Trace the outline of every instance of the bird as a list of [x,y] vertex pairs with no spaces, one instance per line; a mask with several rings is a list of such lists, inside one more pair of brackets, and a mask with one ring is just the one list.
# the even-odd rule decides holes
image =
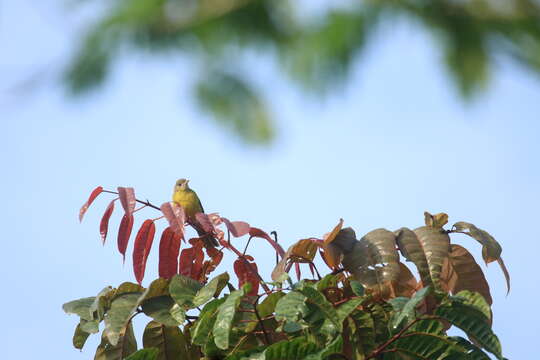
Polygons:
[[218,241],[210,234],[203,230],[196,219],[195,215],[198,213],[204,213],[204,209],[196,192],[189,187],[189,180],[183,178],[176,181],[173,194],[173,202],[180,206],[184,209],[188,223],[196,230],[199,236],[203,239],[205,246],[210,247],[214,247],[219,245]]

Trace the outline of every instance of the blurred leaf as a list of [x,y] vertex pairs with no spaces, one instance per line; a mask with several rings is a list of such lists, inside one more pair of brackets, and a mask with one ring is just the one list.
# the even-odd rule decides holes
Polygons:
[[411,321],[415,319],[416,310],[417,306],[421,303],[431,290],[430,286],[420,289],[412,298],[408,299],[408,300],[395,318],[392,324],[393,327],[396,328],[405,320]]
[[309,311],[305,303],[307,299],[305,295],[300,292],[296,291],[290,291],[277,302],[275,309],[275,316],[277,321],[295,322],[301,319],[306,316]]
[[274,130],[269,117],[268,111],[263,101],[253,88],[243,79],[232,74],[219,71],[208,71],[196,86],[196,98],[201,109],[208,111],[214,116],[216,120],[239,136],[242,140],[251,143],[267,144],[274,138]]
[[448,223],[448,215],[445,213],[440,213],[433,215],[428,212],[424,212],[425,221],[425,225],[428,226],[436,228],[442,229],[444,225]]
[[234,221],[232,222],[227,219],[223,217],[221,219],[225,224],[227,228],[231,233],[234,237],[240,237],[245,235],[249,233],[250,229],[250,225],[248,223],[241,221]]

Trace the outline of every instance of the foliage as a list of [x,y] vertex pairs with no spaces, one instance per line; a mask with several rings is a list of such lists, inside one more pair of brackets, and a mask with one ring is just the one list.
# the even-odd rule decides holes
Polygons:
[[314,18],[306,18],[304,6],[288,0],[225,0],[217,2],[210,0],[118,0],[109,2],[107,9],[93,25],[89,26],[65,73],[65,83],[73,94],[82,94],[102,84],[110,72],[117,58],[129,51],[149,52],[159,55],[166,53],[196,59],[200,64],[200,77],[193,85],[195,98],[200,106],[246,142],[269,143],[275,131],[265,99],[249,75],[250,64],[243,60],[253,50],[268,58],[277,58],[289,77],[305,89],[324,93],[346,80],[355,60],[375,37],[377,30],[393,27],[397,19],[407,18],[433,35],[440,46],[441,57],[461,95],[469,100],[486,87],[496,59],[501,55],[509,57],[534,72],[540,72],[540,5],[535,0],[507,0],[503,2],[488,0],[406,0],[350,1],[339,7],[328,5],[329,9]]
[[[142,283],[146,261],[151,250],[155,218],[144,221],[136,236],[133,254],[134,275],[138,283],[126,282],[115,288],[107,287],[94,297],[86,297],[63,304],[64,312],[80,317],[73,338],[74,347],[81,350],[90,334],[99,332],[100,323],[104,323],[101,343],[97,349],[95,359],[236,359],[389,359],[489,359],[487,352],[503,360],[501,344],[492,330],[491,294],[483,273],[466,249],[451,243],[450,234],[466,232],[482,243],[485,262],[498,261],[509,285],[509,277],[501,257],[502,247],[491,235],[469,223],[459,222],[449,229],[443,229],[449,220],[446,214],[425,214],[425,225],[416,229],[401,228],[394,232],[378,228],[357,239],[352,228],[343,228],[343,219],[324,237],[299,240],[285,252],[278,243],[263,231],[240,221],[231,221],[216,214],[197,214],[198,224],[183,216],[183,210],[172,202],[159,207],[137,199],[132,188],[120,188],[116,192],[97,187],[80,211],[81,220],[94,199],[102,193],[118,194],[126,218],[134,215],[136,202],[163,212],[170,225],[161,239],[179,260],[175,264],[166,252],[160,251],[160,277],[144,288]],[[264,282],[253,257],[236,249],[230,242],[230,235],[237,237],[247,236],[263,238],[272,245],[279,259],[272,274],[272,282]],[[179,255],[182,242],[186,243],[186,226],[203,228],[219,241],[219,250],[204,242],[202,237],[189,239],[190,256]],[[237,290],[226,272],[208,279],[221,260],[224,250],[237,257],[234,269],[239,282]],[[142,349],[138,350],[131,320],[142,312],[150,318],[142,336]],[[313,261],[318,253],[331,270],[322,278]],[[461,329],[469,338],[448,336],[447,331],[453,326]],[[314,278],[301,278],[300,264],[308,264]],[[416,266],[419,281],[401,261],[402,257]],[[288,274],[293,265],[297,266],[299,281],[294,284]],[[128,229],[120,225],[119,241],[129,241]],[[181,241],[169,242],[173,231]],[[111,216],[108,207],[104,216]]]

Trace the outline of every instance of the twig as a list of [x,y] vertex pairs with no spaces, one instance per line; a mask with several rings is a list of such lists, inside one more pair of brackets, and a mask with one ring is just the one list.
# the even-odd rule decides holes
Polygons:
[[366,359],[367,360],[375,358],[381,353],[385,351],[386,347],[387,347],[391,344],[397,340],[411,327],[419,321],[424,319],[417,318],[416,319],[412,321],[406,326],[396,334],[372,352]]
[[246,245],[243,252],[243,254],[244,256],[246,252],[251,241],[252,238],[254,238],[250,236]]
[[[271,235],[273,235],[276,243],[278,243],[278,239],[277,232],[272,230]],[[276,267],[279,262],[279,256],[277,252],[276,251],[275,257],[276,255]]]
[[[144,201],[137,199],[136,198],[136,202],[137,202],[144,205],[155,209],[161,211],[160,207],[157,206],[150,203],[148,200]],[[114,194],[118,195],[118,192],[111,191],[107,190],[104,190],[101,192]]]
[[256,301],[254,305],[254,310],[262,331],[263,331],[265,341],[267,345],[270,345],[270,341],[268,337],[268,335],[264,326],[264,324],[257,309],[257,304],[260,299],[260,296],[259,296]]

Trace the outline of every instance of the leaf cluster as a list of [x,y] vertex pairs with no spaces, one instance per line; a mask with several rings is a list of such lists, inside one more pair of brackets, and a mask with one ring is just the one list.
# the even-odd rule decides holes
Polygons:
[[121,55],[131,52],[174,55],[191,58],[201,64],[198,80],[193,84],[193,93],[197,103],[224,126],[230,129],[244,141],[263,144],[269,142],[275,133],[270,112],[260,89],[250,78],[250,67],[244,55],[254,51],[268,57],[277,59],[283,70],[296,83],[308,90],[323,94],[346,81],[355,60],[371,42],[375,41],[377,30],[391,27],[401,18],[409,19],[428,32],[437,40],[444,65],[464,99],[471,99],[487,86],[497,56],[506,56],[536,73],[540,72],[540,5],[535,0],[508,0],[504,2],[485,0],[456,1],[452,0],[403,0],[351,1],[348,6],[332,7],[313,20],[301,15],[306,12],[299,4],[285,0],[152,0],[118,0],[109,2],[109,7],[99,19],[88,28],[65,73],[65,83],[72,93],[81,94],[95,88],[105,81],[115,62]]
[[[414,229],[402,228],[395,231],[376,229],[357,239],[354,230],[343,227],[343,219],[323,239],[309,238],[298,241],[285,251],[268,236],[279,260],[272,274],[272,282],[265,282],[258,272],[255,259],[237,250],[218,234],[211,221],[197,224],[210,232],[190,240],[193,249],[205,247],[204,236],[216,236],[224,248],[238,257],[233,267],[240,284],[235,288],[227,271],[208,280],[206,276],[214,270],[204,271],[205,276],[193,271],[194,264],[204,263],[204,257],[180,257],[180,265],[144,288],[136,265],[135,276],[139,283],[126,282],[115,288],[107,287],[93,297],[82,298],[63,304],[64,312],[79,316],[72,344],[81,350],[90,334],[101,332],[102,340],[96,351],[95,359],[236,359],[389,359],[489,359],[488,352],[503,360],[501,344],[492,330],[491,296],[488,284],[478,264],[465,248],[451,243],[450,234],[461,233],[469,235],[482,245],[482,256],[486,263],[497,261],[502,268],[509,287],[509,277],[501,257],[502,247],[490,234],[469,223],[459,222],[447,229],[448,216],[443,213],[432,215],[425,212],[425,226]],[[168,203],[160,208],[146,203],[160,210],[169,221],[168,232],[173,234],[190,222],[180,216],[183,210]],[[265,238],[266,233],[243,222],[235,222],[219,217],[233,236],[251,235]],[[119,188],[118,194],[127,216],[133,216],[137,200],[131,188]],[[142,349],[138,350],[131,320],[141,313],[150,318],[142,335]],[[329,273],[322,278],[313,261],[319,253],[329,268]],[[99,193],[109,191],[97,187],[81,210],[81,218]],[[468,338],[449,336],[447,332],[452,326],[461,329]],[[309,267],[315,279],[301,278],[300,265]],[[400,259],[413,263],[418,273],[418,280]],[[294,265],[299,281],[294,284],[288,273]],[[151,233],[147,220],[138,233]],[[165,241],[176,257],[179,253],[171,243]],[[146,245],[149,235],[140,235]]]

